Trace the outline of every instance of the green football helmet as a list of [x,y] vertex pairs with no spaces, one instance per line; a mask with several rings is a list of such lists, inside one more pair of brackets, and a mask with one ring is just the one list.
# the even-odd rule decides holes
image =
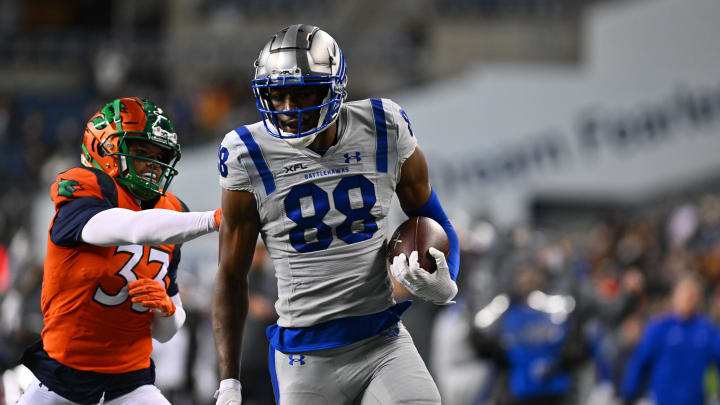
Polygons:
[[[149,101],[134,97],[117,99],[105,105],[88,121],[83,138],[81,160],[83,165],[96,168],[105,172],[130,191],[133,195],[142,200],[149,200],[164,195],[173,179],[178,173],[175,166],[181,155],[180,148],[173,125],[162,109]],[[136,164],[145,162],[143,173],[137,173]],[[130,153],[136,150],[141,151],[149,156]],[[143,147],[141,143],[152,144]]]

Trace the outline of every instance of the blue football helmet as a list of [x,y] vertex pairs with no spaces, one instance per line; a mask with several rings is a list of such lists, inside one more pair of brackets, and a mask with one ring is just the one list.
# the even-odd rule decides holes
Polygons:
[[[314,26],[297,24],[285,28],[273,36],[261,51],[255,63],[255,72],[252,87],[256,100],[256,104],[267,131],[272,136],[280,138],[297,147],[304,147],[310,144],[318,134],[334,122],[337,118],[342,104],[347,95],[346,90],[347,77],[345,60],[341,51],[335,40],[328,34]],[[301,109],[280,111],[274,110],[268,97],[270,88],[285,86],[327,86],[327,93],[319,105]],[[278,114],[296,114],[298,118],[297,132],[287,132],[282,130],[278,121]],[[320,109],[318,122],[309,129],[302,122],[303,114]]]

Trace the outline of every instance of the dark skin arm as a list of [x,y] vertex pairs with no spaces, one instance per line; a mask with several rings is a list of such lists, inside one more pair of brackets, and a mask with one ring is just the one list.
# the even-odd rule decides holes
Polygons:
[[260,221],[253,195],[249,192],[227,190],[223,189],[221,199],[223,217],[219,235],[219,265],[214,290],[212,310],[212,321],[218,361],[220,379],[240,379],[240,357],[244,325],[248,310],[249,301],[248,276],[260,227]]
[[413,153],[402,165],[400,180],[395,190],[402,208],[406,212],[412,212],[422,207],[428,200],[431,194],[431,188],[429,180],[428,169],[427,163],[424,154],[418,145]]
[[[396,192],[402,209],[406,212],[412,212],[417,210],[423,206],[428,200],[431,194],[431,188],[429,179],[427,162],[423,153],[418,145],[413,153],[403,164],[399,182],[396,188]],[[393,295],[396,301],[402,301],[413,297],[406,288],[397,282],[391,275],[390,278],[394,286]]]

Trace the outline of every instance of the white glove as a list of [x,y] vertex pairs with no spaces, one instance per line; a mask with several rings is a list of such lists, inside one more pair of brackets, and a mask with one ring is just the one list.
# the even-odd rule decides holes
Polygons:
[[437,270],[433,273],[430,273],[419,266],[418,259],[418,251],[413,251],[407,261],[404,253],[394,257],[391,267],[391,272],[394,278],[415,296],[431,302],[437,305],[447,305],[456,303],[452,299],[457,293],[458,289],[456,283],[451,279],[449,269],[444,254],[438,250],[431,247],[428,252],[436,259]]
[[216,405],[241,405],[242,401],[241,392],[241,386],[240,381],[233,379],[225,379],[220,382],[219,389],[215,392],[214,397],[217,401],[216,400]]

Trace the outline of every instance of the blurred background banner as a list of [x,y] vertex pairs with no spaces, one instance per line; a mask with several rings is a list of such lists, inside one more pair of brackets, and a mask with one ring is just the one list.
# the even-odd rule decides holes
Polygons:
[[582,40],[583,62],[574,67],[550,65],[541,66],[513,63],[475,65],[462,74],[436,82],[429,88],[415,88],[394,96],[408,112],[415,132],[429,156],[433,183],[447,202],[458,208],[484,212],[504,225],[529,220],[529,204],[534,197],[613,200],[624,203],[635,202],[717,178],[720,162],[716,152],[720,146],[720,75],[715,67],[720,66],[720,43],[717,38],[720,8],[711,1],[644,1],[598,7],[586,15]]
[[[575,349],[577,341],[592,341],[581,356],[567,356],[573,396],[562,399],[574,404],[617,404],[625,362],[639,343],[647,320],[671,307],[666,303],[675,282],[688,272],[699,273],[706,286],[700,311],[720,320],[715,287],[720,275],[720,5],[717,0],[396,0],[334,1],[326,0],[182,0],[176,1],[0,0],[0,367],[8,402],[18,395],[28,376],[14,366],[24,345],[36,339],[42,327],[38,298],[47,233],[53,210],[48,192],[56,174],[79,164],[81,134],[86,120],[102,105],[117,97],[144,96],[166,109],[177,130],[183,153],[171,189],[194,211],[218,207],[217,147],[226,132],[259,119],[250,87],[254,61],[262,45],[280,28],[299,22],[317,25],[335,37],[347,58],[349,100],[376,97],[393,98],[407,113],[412,129],[429,161],[431,180],[460,235],[463,248],[459,305],[443,310],[417,302],[407,314],[405,321],[449,404],[508,404],[517,399],[505,379],[514,366],[488,352],[511,353],[502,327],[508,315],[535,311],[536,328],[564,338],[547,346]],[[158,384],[174,404],[208,404],[217,382],[209,310],[217,259],[217,235],[209,235],[185,244],[179,281],[188,312],[187,328],[168,344],[157,346]],[[253,336],[246,338],[263,346],[262,328],[274,318],[272,265],[258,256],[251,310]],[[247,399],[248,404],[269,402],[261,361],[250,360],[246,377],[260,388]],[[543,314],[535,288],[549,302],[576,302],[559,325]],[[405,218],[396,204],[390,216],[390,231]],[[706,384],[708,402],[717,398],[717,377]],[[526,279],[527,269],[537,269],[538,279]],[[534,304],[522,307],[515,304],[531,297]],[[582,314],[584,322],[575,323],[573,314]],[[548,371],[533,363],[539,376]]]

